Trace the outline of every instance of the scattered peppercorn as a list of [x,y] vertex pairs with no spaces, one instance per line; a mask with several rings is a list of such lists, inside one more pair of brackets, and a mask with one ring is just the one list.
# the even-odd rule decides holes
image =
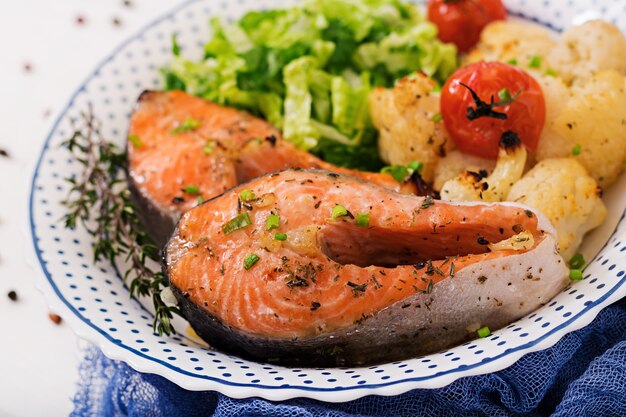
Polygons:
[[7,295],[10,300],[13,301],[17,301],[17,293],[15,291],[11,290],[12,291],[9,291]]
[[58,315],[54,313],[49,313],[48,316],[51,321],[57,325],[58,325],[62,322],[62,318]]

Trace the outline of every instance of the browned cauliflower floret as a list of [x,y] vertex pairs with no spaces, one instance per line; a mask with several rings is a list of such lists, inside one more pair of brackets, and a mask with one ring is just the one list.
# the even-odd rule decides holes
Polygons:
[[526,204],[538,210],[547,216],[557,231],[561,256],[567,259],[574,255],[585,234],[601,224],[607,216],[607,210],[601,198],[601,191],[596,182],[587,172],[585,168],[574,158],[555,158],[541,161],[520,180],[514,184],[508,195],[507,200]]
[[[548,56],[549,52],[556,47],[557,43],[553,38],[550,32],[543,27],[523,22],[507,20],[494,22],[485,27],[481,34],[480,42],[465,58],[465,63],[471,63],[482,61],[516,62],[520,66],[526,68],[528,63],[536,56],[541,57]],[[541,60],[540,65],[549,65]]]
[[587,78],[577,80],[569,89],[559,78],[549,77],[537,77],[543,89],[547,107],[546,123],[535,156],[538,161],[548,158],[574,156],[583,165],[602,187],[607,187],[614,183],[624,169],[626,162],[626,79],[614,70],[607,70]]
[[432,181],[436,164],[439,158],[451,149],[452,144],[440,118],[440,101],[439,94],[433,92],[434,82],[423,74],[413,77],[406,77],[400,80],[393,89],[377,88],[370,93],[370,111],[373,123],[380,133],[378,145],[381,158],[388,163],[393,164],[406,165],[413,161],[417,161],[423,163],[422,176],[426,181]]
[[520,179],[524,171],[528,153],[516,134],[512,132],[506,132],[500,141],[500,146],[497,163],[491,174],[469,171],[464,171],[456,177],[445,182],[441,190],[441,196],[442,200],[499,202],[505,199],[514,183]]
[[604,70],[614,70],[626,76],[626,37],[615,25],[599,20],[592,20],[566,30],[563,34],[558,46],[550,52],[549,58],[561,76],[568,82],[580,78],[584,78]]
[[458,150],[453,150],[440,159],[436,167],[433,185],[433,189],[440,191],[446,182],[456,177],[463,172],[468,171],[479,173],[482,171],[490,173],[496,165],[496,160],[482,158],[465,153]]

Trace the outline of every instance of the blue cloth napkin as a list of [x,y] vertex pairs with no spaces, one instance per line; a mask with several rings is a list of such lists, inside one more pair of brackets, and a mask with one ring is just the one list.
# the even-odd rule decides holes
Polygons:
[[96,348],[89,349],[80,369],[81,378],[74,401],[75,409],[71,416],[311,416],[375,416],[379,415],[436,416],[539,416],[550,415],[562,417],[581,416],[626,416],[626,298],[603,310],[590,326],[567,335],[552,348],[526,355],[511,367],[497,373],[460,379],[444,388],[431,390],[415,390],[396,397],[371,396],[345,403],[335,404],[306,399],[298,399],[282,402],[273,402],[257,398],[236,400],[214,392],[189,392],[156,375],[138,373],[123,363],[109,360]]

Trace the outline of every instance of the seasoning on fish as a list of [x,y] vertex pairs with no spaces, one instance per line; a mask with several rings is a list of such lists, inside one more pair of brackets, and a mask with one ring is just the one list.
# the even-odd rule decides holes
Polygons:
[[[556,250],[555,231],[543,215],[511,202],[487,204],[438,201],[412,195],[400,194],[355,177],[314,170],[289,170],[262,176],[186,212],[164,250],[163,267],[185,316],[203,339],[216,348],[254,360],[306,366],[353,366],[398,360],[439,350],[474,337],[480,328],[499,329],[544,304],[567,284],[569,270]],[[272,203],[247,211],[238,205],[243,188],[257,196],[273,195]],[[243,213],[249,214],[251,224],[232,233],[224,233],[223,224]],[[511,245],[522,228],[530,246]],[[267,230],[267,219],[280,212],[280,226]],[[289,239],[276,239],[277,231]],[[482,240],[495,244],[492,251]]]
[[282,139],[280,132],[266,121],[239,110],[215,104],[179,91],[160,92],[146,91],[140,97],[131,119],[127,147],[130,187],[146,228],[157,243],[162,244],[167,240],[181,214],[201,202],[212,198],[237,185],[267,173],[287,168],[314,168],[358,176],[394,190],[409,193],[416,193],[416,187],[412,182],[398,183],[388,174],[363,172],[338,167],[326,162]]

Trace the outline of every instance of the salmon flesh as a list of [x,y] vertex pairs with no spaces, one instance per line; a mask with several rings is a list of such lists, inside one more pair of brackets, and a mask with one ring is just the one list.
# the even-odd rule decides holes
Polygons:
[[478,329],[487,325],[493,332],[543,305],[566,285],[568,271],[556,248],[555,231],[545,217],[529,208],[511,203],[457,203],[398,193],[359,178],[320,170],[287,170],[258,177],[184,213],[163,252],[163,268],[181,309],[199,336],[216,348],[254,360],[297,366],[356,366],[404,359],[437,351],[475,337]]
[[129,186],[146,228],[158,244],[163,244],[171,233],[181,214],[204,200],[212,198],[241,183],[267,173],[292,167],[323,169],[357,176],[394,190],[409,193],[417,193],[417,187],[412,182],[398,183],[390,174],[364,172],[338,167],[326,162],[282,139],[280,132],[266,121],[239,110],[215,104],[179,91],[160,92],[146,91],[140,97],[131,118],[127,145]]

